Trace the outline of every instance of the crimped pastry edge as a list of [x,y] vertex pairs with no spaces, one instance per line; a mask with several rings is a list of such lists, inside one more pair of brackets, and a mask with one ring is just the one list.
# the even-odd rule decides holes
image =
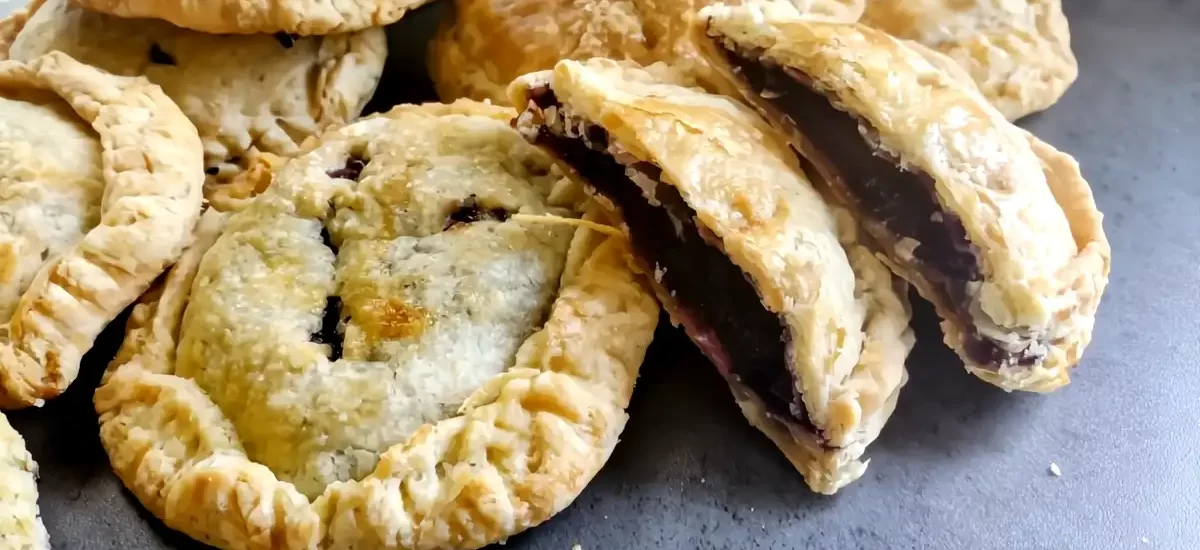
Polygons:
[[[1070,383],[1070,369],[1075,367],[1090,340],[1096,312],[1108,279],[1111,262],[1111,250],[1103,230],[1102,215],[1097,208],[1089,186],[1074,159],[1008,122],[988,101],[963,71],[947,70],[945,57],[912,41],[890,38],[897,48],[906,49],[931,65],[939,72],[937,86],[953,88],[982,111],[993,113],[985,117],[994,125],[1004,125],[1028,147],[1046,179],[1049,193],[1063,212],[1078,251],[1053,275],[1058,291],[1074,296],[1074,305],[1065,311],[1064,319],[1055,325],[1062,336],[1046,343],[1049,351],[1041,364],[1030,367],[1008,367],[997,370],[970,364],[963,356],[967,371],[1007,391],[1021,390],[1042,393],[1053,391]],[[772,18],[788,18],[794,15],[770,7],[742,8],[716,5],[701,11],[692,32],[707,39],[698,41],[704,54],[724,76],[721,80],[722,90],[754,107],[801,151],[811,146],[807,139],[782,123],[783,117],[736,77],[709,32],[709,19],[722,14],[741,18],[738,25],[752,21],[760,25]],[[953,319],[954,309],[934,298],[932,302],[940,315],[946,344],[960,352],[963,336]],[[915,286],[924,297],[936,297],[933,287],[921,274],[903,268],[881,253],[880,260]],[[860,29],[870,29],[862,25],[852,25]],[[932,177],[939,179],[939,174],[931,172]],[[988,260],[984,258],[985,271]]]
[[[827,206],[836,223],[837,241],[844,250],[856,281],[855,287],[868,293],[863,343],[857,367],[838,385],[820,398],[824,411],[813,420],[837,438],[840,447],[831,447],[817,435],[801,429],[792,429],[767,414],[761,401],[736,380],[727,380],[746,418],[782,450],[814,491],[830,495],[862,475],[867,462],[860,460],[867,446],[874,441],[893,411],[899,391],[908,381],[904,361],[914,343],[904,282],[893,277],[886,267],[859,240],[858,227],[845,210]],[[763,149],[784,163],[797,178],[806,179],[781,138],[755,115],[725,98],[692,90],[698,94],[670,106],[658,103],[658,98],[629,97],[610,80],[612,73],[643,83],[682,85],[670,80],[674,73],[660,71],[660,64],[642,68],[631,62],[596,59],[585,61],[560,60],[554,70],[531,73],[515,80],[508,89],[513,104],[524,105],[529,102],[528,89],[551,83],[560,102],[570,105],[596,124],[600,120],[627,152],[661,167],[665,177],[672,171],[644,149],[658,146],[628,138],[636,133],[634,119],[701,106],[724,112],[761,133]],[[763,304],[786,302],[781,289],[761,274],[749,276],[766,295]],[[760,271],[760,265],[743,253],[754,246],[743,243],[725,253],[747,273]],[[711,215],[712,204],[729,198],[705,198],[706,208],[693,205],[701,219]],[[651,282],[669,314],[673,314],[670,294]],[[586,183],[573,168],[559,161],[564,172],[581,183]],[[677,127],[690,129],[698,117],[678,122]],[[723,240],[729,235],[709,224],[707,228]],[[805,401],[812,415],[814,396],[805,395]],[[651,272],[631,256],[635,269]],[[752,206],[741,204],[734,211],[754,210]],[[680,189],[680,185],[664,178],[664,182]],[[739,156],[739,161],[753,163],[761,159],[749,160]],[[686,200],[688,191],[679,189]]]
[[[231,423],[194,382],[172,375],[177,332],[200,259],[216,239],[229,215],[211,210],[201,220],[196,241],[158,286],[135,308],[127,327],[127,339],[95,395],[102,440],[117,474],[146,507],[169,526],[217,547],[246,549],[375,548],[474,548],[499,541],[542,522],[569,505],[605,462],[626,422],[625,407],[658,318],[658,307],[641,279],[626,267],[627,248],[624,239],[578,230],[570,246],[560,294],[543,329],[526,340],[512,369],[486,383],[462,405],[461,415],[424,427],[383,454],[375,471],[362,481],[332,484],[311,504],[291,485],[245,456]],[[537,471],[510,470],[490,461],[490,452],[505,452],[495,446],[516,436],[525,438],[540,467]],[[469,113],[508,119],[510,110],[462,102],[452,105],[407,106],[439,113]],[[156,415],[192,425],[189,431],[144,422]],[[604,211],[592,207],[584,219],[605,223]],[[179,440],[181,433],[200,433],[200,440]],[[533,432],[511,432],[522,425]]]
[[0,87],[33,87],[51,91],[63,98],[97,132],[104,149],[102,157],[105,190],[100,223],[64,254],[44,264],[24,294],[9,324],[9,339],[0,343],[0,408],[20,408],[37,405],[62,393],[77,376],[82,357],[108,322],[135,300],[183,252],[200,212],[203,180],[202,148],[195,128],[161,90],[144,79],[113,76],[80,63],[57,51],[28,62],[0,61]]

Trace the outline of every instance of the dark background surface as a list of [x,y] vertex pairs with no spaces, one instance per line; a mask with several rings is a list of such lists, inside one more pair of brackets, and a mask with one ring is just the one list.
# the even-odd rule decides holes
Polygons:
[[[970,377],[944,345],[930,309],[917,301],[914,322],[919,342],[908,362],[911,378],[882,437],[868,450],[872,463],[865,477],[833,498],[814,495],[772,445],[744,422],[721,379],[680,333],[668,326],[659,330],[635,392],[628,429],[607,466],[573,506],[543,526],[509,540],[508,548],[524,549],[731,548],[1113,549],[1118,548],[1200,549],[1200,380],[1197,359],[1200,337],[1200,72],[1200,0],[1068,0],[1066,6],[1082,75],[1059,105],[1021,124],[1079,159],[1104,212],[1115,263],[1092,343],[1070,386],[1051,396],[1005,394]],[[42,512],[56,549],[202,549],[150,517],[111,473],[99,440],[90,396],[103,366],[114,351],[120,332],[111,328],[85,362],[81,379],[64,397],[39,410],[10,415],[41,466]],[[374,105],[430,98],[418,45],[446,9],[436,4],[420,11],[393,28],[393,56]],[[1061,467],[1061,478],[1047,472],[1052,461]]]

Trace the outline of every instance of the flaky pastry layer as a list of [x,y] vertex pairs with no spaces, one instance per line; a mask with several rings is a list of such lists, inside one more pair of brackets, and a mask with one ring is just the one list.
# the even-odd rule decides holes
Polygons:
[[0,61],[0,103],[6,111],[0,121],[0,180],[5,196],[0,202],[0,273],[6,297],[20,298],[12,304],[4,301],[8,316],[0,323],[0,407],[27,407],[57,396],[76,378],[82,357],[105,326],[142,293],[180,255],[200,214],[203,179],[202,150],[195,128],[161,90],[144,79],[113,76],[56,52],[26,62]]
[[836,109],[859,119],[861,136],[881,152],[897,159],[906,171],[919,171],[931,177],[935,202],[959,220],[977,254],[982,279],[969,285],[971,318],[963,318],[926,277],[907,263],[917,243],[898,242],[880,223],[867,221],[874,238],[883,244],[886,261],[938,307],[948,344],[963,355],[964,325],[978,326],[988,337],[1004,342],[1018,334],[1041,344],[1039,360],[1031,365],[1006,365],[998,369],[975,363],[964,355],[969,370],[1008,390],[1051,391],[1069,382],[1069,373],[1090,341],[1094,317],[1108,279],[1110,250],[1092,194],[1074,160],[1009,122],[975,90],[930,62],[929,58],[899,40],[864,25],[839,25],[803,19],[779,9],[714,6],[702,12],[695,31],[707,37],[705,53],[726,75],[726,89],[732,89],[765,114],[822,173],[834,193],[844,201],[854,202],[836,169],[822,162],[820,135],[806,135],[771,101],[775,95],[758,93],[731,63],[727,52],[736,50],[767,64],[802,74]]
[[[626,62],[595,59],[584,62],[562,61],[551,71],[529,74],[515,81],[509,90],[514,104],[531,106],[518,120],[518,126],[528,137],[538,136],[559,118],[568,116],[567,134],[599,139],[587,127],[575,128],[579,120],[602,127],[609,152],[632,170],[645,163],[661,169],[660,182],[674,188],[695,213],[697,224],[752,283],[763,306],[785,324],[787,357],[777,368],[788,371],[811,428],[779,417],[779,411],[767,412],[759,396],[742,384],[737,373],[712,355],[712,342],[698,341],[730,381],[734,395],[751,422],[773,440],[803,474],[812,489],[829,494],[860,476],[867,464],[859,458],[890,415],[907,375],[903,364],[912,344],[907,300],[885,266],[858,242],[857,227],[845,212],[827,205],[806,179],[784,139],[749,110],[727,98],[666,82],[660,76]],[[663,267],[649,264],[640,267],[655,274],[657,292],[675,321],[697,337],[672,289],[663,287]],[[546,85],[559,103],[552,108],[537,106]],[[587,184],[582,167],[563,157],[562,166]]]
[[[657,304],[625,262],[628,250],[623,239],[555,223],[556,204],[576,204],[544,157],[507,126],[511,110],[463,101],[452,105],[403,106],[328,133],[307,152],[284,165],[270,189],[233,215],[210,210],[201,222],[196,243],[131,315],[127,338],[95,396],[103,442],[117,474],[148,509],[170,526],[216,547],[232,549],[479,548],[536,525],[569,505],[607,460],[626,421],[625,408],[658,318]],[[445,388],[425,385],[412,402],[405,393],[414,371],[437,377],[460,367],[462,358],[503,368],[470,389],[453,410],[390,441],[398,418],[389,408],[399,403],[419,414],[425,410],[421,396]],[[331,471],[337,479],[310,479],[294,466],[313,455],[351,468]],[[330,291],[341,297],[334,320],[341,338],[327,333],[319,312]],[[510,356],[495,357],[512,336],[513,314],[522,326]],[[542,310],[540,291],[554,290],[541,320],[519,312]],[[505,281],[484,289],[466,286],[499,274]],[[452,271],[425,281],[421,274],[442,264]],[[337,257],[321,250],[318,221]],[[607,223],[597,209],[578,223]],[[382,379],[372,376],[389,363],[398,368]],[[240,373],[262,373],[261,381],[236,379]],[[331,452],[350,440],[353,452]],[[470,191],[471,199],[455,203],[457,194]],[[435,353],[426,369],[420,356]]]

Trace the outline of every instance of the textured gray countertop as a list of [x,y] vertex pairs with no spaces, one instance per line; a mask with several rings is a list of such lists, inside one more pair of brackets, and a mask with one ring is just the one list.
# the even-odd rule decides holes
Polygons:
[[[871,467],[861,481],[832,498],[814,495],[771,444],[745,423],[717,374],[675,329],[662,328],[644,367],[630,411],[631,422],[609,463],[573,506],[543,526],[509,541],[509,548],[566,550],[579,543],[584,549],[664,548],[1197,549],[1200,543],[1200,303],[1200,0],[1069,0],[1066,5],[1082,76],[1058,106],[1021,124],[1079,159],[1103,210],[1115,260],[1109,290],[1101,308],[1094,341],[1069,388],[1049,396],[1005,394],[971,378],[946,348],[928,306],[916,305],[917,346],[908,363],[912,377],[881,439],[870,449]],[[45,409],[11,415],[42,467],[42,509],[56,549],[201,549],[151,518],[112,476],[98,439],[90,392],[119,335],[111,329],[85,362],[83,380]],[[405,70],[401,54],[381,95],[419,98],[423,75]],[[412,38],[429,27],[440,5],[403,22],[393,35]],[[1051,462],[1061,467],[1061,478],[1048,473]]]

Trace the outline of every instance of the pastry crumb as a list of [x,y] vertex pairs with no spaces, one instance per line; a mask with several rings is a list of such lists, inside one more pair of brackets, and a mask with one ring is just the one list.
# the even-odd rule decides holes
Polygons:
[[706,483],[706,479],[702,477],[700,480],[701,485]]
[[1140,539],[1143,544],[1149,544],[1150,540],[1146,537],[1141,537],[1141,539]]
[[1062,475],[1061,469],[1057,464],[1052,462],[1049,467],[1050,473],[1057,477]]

